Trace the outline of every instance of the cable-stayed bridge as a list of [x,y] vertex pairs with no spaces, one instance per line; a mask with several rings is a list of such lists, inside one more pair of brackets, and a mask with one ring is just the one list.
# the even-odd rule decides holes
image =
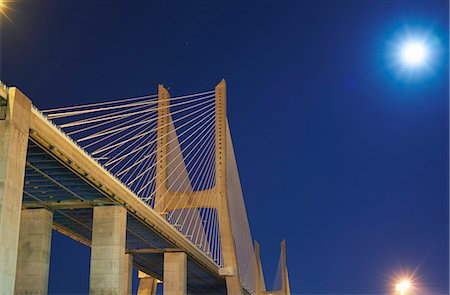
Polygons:
[[0,233],[0,294],[47,294],[51,234],[52,228],[91,247],[90,294],[130,294],[132,267],[139,269],[139,294],[155,294],[158,282],[163,282],[164,294],[290,294],[286,262],[285,242],[282,243],[279,265],[273,291],[266,290],[259,253],[259,243],[253,244],[226,114],[226,84],[223,79],[213,90],[171,98],[167,89],[159,85],[157,94],[72,106],[60,107],[42,111],[33,106],[30,99],[14,87],[0,86]]

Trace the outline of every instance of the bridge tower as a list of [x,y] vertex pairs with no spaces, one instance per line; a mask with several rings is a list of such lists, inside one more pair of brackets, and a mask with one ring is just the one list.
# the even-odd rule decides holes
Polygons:
[[[131,271],[134,266],[139,270],[139,295],[155,295],[158,279],[163,279],[165,295],[186,295],[188,286],[194,294],[226,293],[236,295],[250,294],[261,295],[290,295],[286,263],[286,248],[284,240],[281,246],[280,266],[282,282],[279,290],[267,292],[264,282],[258,244],[253,245],[226,114],[226,83],[223,79],[213,90],[172,99],[207,100],[207,112],[195,105],[202,113],[196,116],[209,123],[202,130],[208,130],[208,136],[197,140],[207,144],[207,158],[202,148],[195,149],[203,152],[208,164],[208,178],[201,175],[196,179],[209,179],[206,186],[196,186],[195,180],[186,187],[179,183],[173,188],[176,179],[170,175],[175,174],[191,181],[187,167],[192,159],[184,158],[177,132],[172,116],[169,91],[160,84],[158,94],[141,98],[153,100],[130,103],[129,99],[93,104],[102,107],[91,110],[92,104],[47,110],[48,116],[33,106],[30,100],[17,89],[0,86],[0,295],[21,294],[46,294],[48,286],[51,237],[52,228],[86,245],[91,247],[90,294],[113,294],[122,295],[131,293]],[[61,129],[108,118],[101,112],[88,120],[74,121],[58,126],[49,119],[108,110],[128,115],[136,104],[147,107],[134,113],[144,114],[148,124],[139,136],[132,133],[126,141],[119,135],[112,141],[108,135],[119,130],[127,133],[142,121],[123,127],[124,122],[104,126],[103,120],[97,126],[105,128],[86,137],[104,136],[107,143],[90,152],[79,145]],[[151,184],[151,193],[140,194],[131,188],[132,180],[117,177],[121,174],[107,165],[117,161],[126,148],[120,149],[115,158],[107,158],[103,165],[99,162],[103,157],[93,157],[98,150],[106,150],[120,142],[135,152],[143,148],[140,141],[128,142],[146,133],[150,136],[141,140],[151,147],[150,153],[134,163],[149,159],[149,172],[143,183]],[[186,211],[195,215],[197,238],[193,239],[190,231],[172,219],[173,214]],[[214,227],[208,228],[207,220],[201,212],[212,213]],[[171,107],[184,106],[184,111],[193,110],[178,100]],[[180,156],[175,159],[172,152]]]
[[278,271],[280,273],[278,279],[282,282],[279,282],[280,288],[276,290],[268,291],[266,288],[261,260],[260,255],[260,246],[258,242],[254,241],[255,252],[256,268],[255,276],[256,288],[256,295],[291,295],[289,282],[287,265],[286,248],[286,243],[283,239],[280,246],[280,255]]
[[[181,209],[198,207],[199,208],[211,208],[216,209],[218,215],[223,266],[220,270],[218,274],[225,276],[228,294],[242,294],[242,288],[239,273],[235,242],[233,236],[228,198],[227,193],[227,143],[227,138],[228,126],[226,114],[226,81],[222,80],[215,88],[215,187],[207,190],[197,191],[188,193],[184,192],[169,191],[168,182],[168,154],[169,131],[171,128],[170,103],[170,95],[167,89],[163,86],[159,84],[158,91],[158,114],[156,182],[155,209],[160,215],[165,216],[171,211]],[[216,207],[211,203],[211,193],[218,201]]]

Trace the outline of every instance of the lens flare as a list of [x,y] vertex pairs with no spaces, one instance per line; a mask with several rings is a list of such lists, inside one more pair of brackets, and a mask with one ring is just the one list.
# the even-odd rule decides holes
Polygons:
[[12,10],[11,9],[9,5],[11,1],[12,0],[0,0],[0,17],[2,16],[11,21],[7,14],[8,10]]
[[406,294],[406,291],[410,289],[411,285],[410,281],[408,280],[404,280],[396,284],[395,291],[399,292],[399,294],[404,295]]

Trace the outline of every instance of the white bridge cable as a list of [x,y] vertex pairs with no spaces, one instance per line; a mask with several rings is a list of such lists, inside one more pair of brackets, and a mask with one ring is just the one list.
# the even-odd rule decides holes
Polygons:
[[[192,209],[184,209],[181,211],[188,211],[187,214],[179,214],[178,216],[180,217],[184,215],[184,220],[190,220],[192,223],[192,220],[195,218],[190,218],[189,214],[193,212],[198,209],[194,209],[190,208]],[[184,234],[191,235],[191,237],[188,237],[192,239],[193,234],[189,234],[191,233],[195,233],[197,237],[198,236],[200,232],[200,229],[196,228],[198,229],[193,229],[192,231],[186,230],[188,231],[181,229],[181,230]],[[171,221],[171,216],[173,216],[173,214],[169,214],[169,221]],[[179,217],[175,223],[174,221],[174,224],[178,223],[180,220],[180,218]],[[197,152],[201,150],[201,148],[195,150],[197,151]],[[173,183],[169,188],[171,191]],[[183,182],[187,179],[185,177],[185,179]],[[186,222],[181,222],[184,223]]]
[[[49,114],[47,115],[49,119],[53,119],[67,117],[75,116],[93,113],[109,111],[110,110],[121,109],[129,107],[142,106],[157,105],[159,101],[145,101],[141,102],[137,102],[128,104],[113,106],[106,107],[102,107],[95,109],[91,109],[75,111],[57,113]],[[167,106],[163,106],[151,108],[152,111],[156,111],[162,109],[164,109],[181,105],[188,104],[198,101],[214,97],[214,95],[207,95],[209,96],[204,96],[188,101],[181,102],[176,104],[172,104]]]
[[[79,143],[85,141],[94,139],[98,137],[108,135],[112,133],[113,134],[129,129],[136,126],[152,122],[153,120],[149,119],[135,123],[126,125],[127,126],[122,127],[121,126],[125,125],[127,123],[133,122],[139,119],[148,115],[149,114],[144,114],[136,118],[130,120],[130,122],[124,122],[113,127],[111,127],[106,130],[99,132],[97,132],[91,135],[81,138],[76,141]],[[120,126],[121,128],[116,128]]]
[[[139,134],[135,136],[137,137],[136,138],[140,137],[146,134]],[[107,165],[111,164],[112,159],[109,159]],[[106,154],[104,154],[100,157],[102,158],[105,158]],[[191,113],[192,114],[197,113],[198,111],[198,110]],[[113,142],[118,141],[118,139],[121,139],[121,137],[120,137]],[[189,116],[184,116],[184,118],[186,118]],[[207,108],[205,107],[201,108],[203,109]],[[86,146],[84,147],[86,147],[90,146],[88,145]],[[119,160],[123,160],[121,159],[116,159]],[[96,153],[95,150],[94,153]],[[150,142],[149,145],[151,144]],[[180,119],[182,119],[181,117]],[[155,128],[154,130],[156,130]],[[129,141],[128,139],[127,141]],[[125,158],[124,156],[123,158]],[[140,151],[140,148],[139,149]]]
[[[82,130],[86,129],[90,129],[94,127],[98,127],[108,123],[109,122],[113,122],[123,120],[134,115],[141,113],[147,114],[147,112],[151,112],[151,108],[146,105],[138,106],[123,110],[111,112],[104,114],[98,114],[94,116],[88,117],[90,116],[80,116],[80,118],[67,124],[69,126],[63,125],[62,128],[71,127],[79,127],[77,126],[82,125],[93,124],[90,126],[86,127]],[[72,133],[78,130],[80,130],[76,128]],[[97,122],[101,122],[103,123],[92,124]]]
[[[83,108],[92,107],[103,105],[114,104],[119,103],[139,100],[144,99],[158,98],[158,94],[150,94],[152,95],[148,95],[128,98],[101,102],[77,105],[58,108],[49,109],[45,110],[41,110],[42,113],[47,113],[61,111],[77,109]],[[171,101],[182,99],[199,96],[203,95],[207,95],[211,94],[215,92],[214,90],[209,90],[211,91],[208,91],[181,96],[175,97],[174,97],[167,100]]]
[[[168,219],[171,223],[176,224],[181,224],[181,228],[180,231],[185,234],[190,235],[190,237],[197,246],[206,252],[210,252],[211,251],[206,251],[207,247],[206,243],[199,243],[199,237],[204,239],[207,233],[204,224],[203,226],[201,215],[199,211],[203,209],[196,209],[201,208],[201,204],[198,203],[200,199],[205,197],[205,191],[199,191],[195,192],[192,190],[189,195],[185,202],[192,197],[194,193],[198,193],[196,201],[191,208],[182,209],[180,214],[179,211],[174,222],[173,219],[174,214],[169,215]],[[206,178],[210,179],[211,175],[213,175],[213,171],[214,165],[212,165],[213,161],[211,161],[214,154],[211,144],[203,148],[203,150],[209,150],[207,160],[209,163],[207,170],[207,177],[203,178],[197,178],[197,182],[205,182]],[[200,166],[197,166],[194,173],[194,176],[199,174],[200,170]],[[212,203],[213,195],[211,194],[208,201],[205,203]],[[176,205],[177,208],[180,204],[181,198]],[[185,182],[187,178],[185,178],[181,185]],[[190,223],[185,227],[187,221]],[[200,147],[197,151],[201,151]],[[196,182],[193,186],[197,186]],[[197,158],[196,163],[199,159]],[[210,143],[213,143],[211,140]]]
[[[216,189],[214,187],[213,192],[209,192],[208,203],[212,203],[211,208],[202,208],[198,203],[200,198],[205,198],[208,193],[206,190],[200,191],[198,195],[202,196],[198,198],[196,204],[192,207],[200,207],[199,211],[203,211],[203,214],[205,214],[205,209],[207,215],[204,227],[203,225],[204,234],[200,234],[200,231],[198,231],[195,239],[195,243],[202,245],[202,249],[209,255],[211,255],[211,246],[207,239],[211,236],[210,229],[212,216],[211,213],[216,205],[217,198],[215,193]],[[203,178],[203,182],[207,181],[207,182],[211,183],[215,174],[215,169],[214,160],[215,156],[214,149],[211,149],[209,159],[208,157],[209,164],[207,177]],[[193,218],[191,218],[189,223],[187,227],[188,232],[192,226]],[[199,212],[200,216],[203,220],[202,212]],[[197,209],[191,209],[188,214],[191,212]],[[197,240],[200,238],[200,241]],[[184,224],[183,227],[184,230]]]
[[[189,209],[189,211],[193,212],[193,209]],[[172,188],[172,186],[170,186],[169,189],[170,191]],[[188,215],[186,219],[190,217]],[[171,216],[173,215],[169,215],[169,219],[170,217]],[[190,164],[188,161],[188,166]],[[198,232],[200,231],[196,230],[198,234]],[[170,162],[169,165],[167,166],[170,166]],[[183,185],[184,180],[182,183]],[[178,215],[181,216],[181,215],[182,214]],[[175,224],[177,223],[176,221]],[[177,166],[176,168],[178,168]],[[198,150],[197,149],[197,151],[198,151]],[[187,154],[187,156],[188,156],[188,155]],[[172,172],[173,172],[173,171],[172,170]],[[169,176],[170,178],[170,175]],[[186,178],[185,179],[186,181]],[[194,183],[194,185],[195,185],[195,184]],[[189,213],[189,212],[188,211],[188,213]],[[178,220],[179,220],[179,219],[178,218]],[[191,218],[191,220],[192,220],[192,219]],[[184,228],[184,227],[183,226],[183,228]],[[182,230],[183,232],[183,229]],[[194,230],[195,230],[195,229],[194,228]],[[188,230],[188,232],[189,232],[189,231]],[[197,234],[197,236],[198,236],[198,235]]]
[[[153,140],[136,149],[131,151],[127,154],[115,159],[111,162],[109,162],[105,163],[105,166],[107,166],[111,163],[114,162],[121,161],[126,158],[129,154],[135,153],[136,151],[140,150],[149,145],[155,144],[156,140]],[[207,120],[210,116],[205,116],[187,129],[188,130],[183,131],[183,133],[185,133],[194,127],[198,124]],[[164,147],[166,147],[172,142],[168,141],[170,142],[166,143]],[[155,150],[154,153],[157,153],[157,150]],[[203,127],[205,124],[202,125],[202,126]],[[162,149],[163,147],[159,148]],[[140,193],[140,191],[137,192]]]
[[158,103],[155,101],[144,101],[142,102],[137,102],[129,104],[119,105],[116,106],[102,107],[95,109],[90,109],[75,111],[58,113],[50,114],[47,115],[49,119],[54,119],[68,117],[76,116],[94,113],[103,112],[111,110],[121,109],[130,107],[141,106],[145,106],[154,105]]
[[[203,122],[205,123],[201,124],[201,127],[205,127],[208,122],[212,119],[211,115],[209,115],[204,117],[199,121],[197,122],[195,124],[196,125],[200,123]],[[178,157],[182,157],[182,154],[178,155],[177,156],[177,157],[171,161],[168,162],[167,166],[170,166]],[[183,131],[182,135],[184,133],[185,133],[194,127],[194,125],[191,125],[187,130]],[[189,139],[194,133],[190,134],[189,135],[184,141],[180,142],[183,143]],[[173,140],[165,144],[165,147],[167,147]],[[169,176],[167,177],[169,177],[173,174],[169,174]],[[192,144],[192,142],[188,143],[191,144]],[[170,154],[170,152],[167,153]],[[157,152],[156,150],[155,153]],[[156,180],[156,175],[155,178]],[[204,128],[203,130],[205,130]]]
[[[185,220],[189,220],[188,228],[186,229],[182,226],[181,230],[187,233],[191,233],[191,237],[196,245],[203,250],[216,261],[218,261],[217,257],[213,257],[214,253],[216,253],[213,248],[216,248],[214,244],[214,235],[219,235],[217,228],[211,227],[212,220],[211,216],[214,209],[217,205],[216,193],[205,190],[205,185],[201,184],[198,188],[201,190],[195,193],[199,194],[193,206],[195,208],[185,209],[188,210]],[[215,174],[215,159],[214,145],[210,145],[206,148],[210,150],[207,162],[209,162],[208,172],[207,176],[200,180],[204,183],[206,178],[210,184],[207,185],[208,188],[212,186],[211,183],[213,182],[212,178]],[[204,220],[199,211],[203,211],[207,210],[211,213],[205,219],[206,226],[196,227],[198,228],[192,227],[194,219],[196,216],[200,216],[200,224],[202,225],[202,220]],[[206,204],[212,204],[212,208],[206,209],[205,208],[199,209],[195,209],[196,207],[201,208],[202,206],[198,203],[200,199],[205,197],[205,193],[210,195]],[[179,223],[180,217],[184,215],[180,213],[175,223]],[[195,215],[194,212],[200,214],[191,218],[189,215]],[[188,198],[190,198],[193,192],[191,192]],[[180,223],[186,225],[185,221]],[[214,139],[210,143],[214,144]],[[197,184],[193,185],[197,187]],[[193,175],[197,174],[197,172]],[[215,191],[214,187],[213,191]],[[209,240],[209,242],[205,241]]]
[[[197,208],[202,208],[201,204],[199,204],[200,199],[207,198],[206,204],[211,204],[213,209],[216,206],[214,201],[216,200],[214,192],[208,191],[205,187],[210,187],[213,180],[212,178],[215,174],[215,161],[213,161],[215,153],[213,147],[211,145],[204,149],[209,149],[207,163],[209,162],[207,173],[205,177],[197,179],[204,183],[198,186],[199,191],[195,191],[198,195],[198,196],[193,205],[192,208],[188,209],[185,220],[190,220],[186,228],[186,222],[180,222],[181,213],[176,222],[177,223],[183,223],[182,230],[188,232],[192,232],[192,237],[195,243],[201,248],[209,255],[211,255],[210,247],[209,243],[206,243],[205,240],[208,239],[208,226],[210,222],[210,219],[206,218],[206,226],[200,223],[201,227],[195,228],[196,223],[193,221],[201,217],[200,222],[202,222],[203,218],[201,215],[202,211],[208,210],[213,211],[210,209],[194,209]],[[194,192],[191,192],[188,197],[189,199]],[[194,176],[199,174],[195,173]],[[198,215],[194,214],[198,212]],[[215,141],[210,141],[213,143]],[[195,183],[194,186],[197,186]]]
[[[97,154],[100,151],[106,150],[110,148],[115,143],[121,139],[122,138],[117,138],[113,141],[108,143],[108,144],[101,147],[93,152],[93,154]],[[176,120],[180,120],[186,118],[187,118],[192,115],[199,112],[201,110],[203,110],[211,106],[207,105],[202,108],[193,112],[190,113],[181,118],[180,118]],[[98,144],[99,142],[103,141],[112,136],[111,134],[110,136],[106,137],[104,137],[94,142],[93,142],[86,146],[86,147],[90,146],[94,144]],[[146,121],[146,122],[151,123],[155,123],[158,119],[158,117],[154,118],[152,118]],[[162,128],[167,127],[168,124],[167,124],[163,126],[155,127],[156,128],[152,131],[157,131]]]
[[[174,121],[174,122],[179,121],[183,119],[185,119],[201,111],[211,107],[211,105],[206,105],[200,109],[189,113],[186,115]],[[154,131],[157,131],[168,126],[170,123],[164,125],[156,127],[152,130]],[[117,139],[114,141],[109,143],[105,146],[102,147],[101,150],[107,150],[111,144],[116,142],[118,141]],[[185,123],[185,125],[189,124],[192,121],[201,116],[202,116],[201,112],[199,115],[194,118],[191,119],[191,121]],[[156,118],[151,121],[149,119],[149,122],[155,122],[159,119],[157,118]],[[96,153],[99,151],[97,150],[93,152]]]
[[[134,154],[124,163],[123,162],[122,168],[125,167],[130,163],[136,159],[137,159],[141,158],[143,161],[137,160],[139,167],[135,169],[130,172],[122,176],[117,174],[123,171],[123,169],[119,169],[115,171],[115,175],[121,179],[124,184],[128,183],[131,178],[139,171],[141,171],[146,164],[142,164],[144,163],[142,162],[146,160],[150,163],[154,163],[154,161],[153,161],[156,156],[157,155],[151,151],[155,149],[156,142],[151,142],[153,143],[147,146],[147,147],[143,149],[139,152]],[[115,168],[116,167],[111,167],[111,169]],[[156,136],[151,136],[154,137]]]
[[[200,159],[198,156],[196,159],[194,157],[205,147],[203,145],[196,150],[196,155],[194,155],[186,165],[186,167],[195,159],[196,163],[194,164],[197,164]],[[181,187],[186,181],[190,181],[189,176],[189,174],[186,174],[180,185]],[[199,167],[198,165],[195,169],[195,171],[193,174],[194,176],[198,174],[199,172]],[[182,199],[180,198],[176,204],[175,208],[179,206]],[[193,189],[190,193],[189,191],[189,197],[186,199],[189,199],[195,191]],[[171,184],[169,188],[169,191],[173,188],[174,184],[174,183]],[[178,175],[175,180],[175,181],[179,179],[180,174],[178,174]],[[200,180],[202,179],[197,179],[197,182],[193,185],[195,186],[199,180],[202,181]],[[206,146],[206,148],[210,148],[212,146],[208,145],[210,146]],[[171,199],[168,201],[170,202],[173,200]],[[165,210],[168,208],[167,207],[163,209]],[[173,170],[172,172],[175,171],[177,170]],[[190,150],[193,151],[194,149]]]
[[236,249],[240,278],[243,285],[249,292],[254,293],[256,288],[256,261],[254,253],[253,244],[241,186],[230,132],[229,128],[227,123],[226,157],[227,155],[227,194],[231,219],[231,223]]
[[92,107],[102,105],[114,104],[118,103],[125,102],[133,101],[143,99],[156,98],[159,96],[156,94],[151,94],[153,95],[148,95],[117,100],[107,101],[97,103],[93,103],[78,105],[71,106],[58,108],[43,110],[40,111],[43,113],[47,113],[61,111],[76,109],[83,108]]
[[[212,113],[203,118],[204,123],[196,130],[191,133],[183,140],[179,143],[180,147],[183,143],[187,143],[186,145],[179,154],[175,156],[176,157],[169,161],[167,165],[169,167],[180,157],[186,158],[189,157],[195,147],[196,148],[201,141],[196,139],[201,135],[207,130],[206,127],[212,127],[214,120]],[[166,178],[169,178],[175,173],[176,169],[180,167],[185,162],[180,161],[174,169],[168,174]],[[186,150],[195,143],[196,143],[189,152],[185,156],[182,152]],[[184,133],[194,126],[190,126],[187,130],[183,131],[180,135]],[[203,138],[206,136],[203,134]],[[179,177],[180,175],[176,176]]]
[[[216,185],[216,157],[215,153],[216,131],[215,120],[216,116],[215,90],[158,100],[156,95],[151,95],[112,101],[50,109],[44,111],[48,118],[53,120],[82,147],[93,156],[120,181],[151,207],[166,212],[166,220],[219,265],[223,267],[222,249],[220,241],[220,232],[217,208],[220,202]],[[246,289],[253,293],[256,267],[253,246],[231,141],[231,136],[227,132],[227,192],[241,280]],[[157,170],[158,161],[157,156],[161,150],[166,151],[166,169],[161,171]],[[158,132],[163,128],[166,138],[164,146],[157,146]],[[164,116],[158,116],[158,110],[168,109]],[[167,186],[160,195],[156,193],[162,189],[162,185]],[[163,125],[157,120],[168,118]],[[169,102],[168,106],[159,104],[165,101]],[[157,182],[164,171],[164,179]]]
[[[202,124],[202,127],[204,127],[210,124],[213,125],[212,123],[215,122],[210,119],[206,120],[205,119],[206,123]],[[166,180],[175,172],[171,171],[173,172],[169,173],[168,174],[165,180]],[[167,166],[170,166],[175,160],[174,158],[172,161],[167,164]],[[195,139],[188,143],[188,145],[191,145],[194,141]],[[182,162],[179,163],[174,170],[180,166]],[[188,138],[190,138],[195,133],[191,133]],[[156,176],[151,180],[155,180],[158,175],[159,177],[159,174]],[[180,156],[182,156],[182,153],[179,154],[181,155],[177,155],[177,159]],[[186,156],[186,157],[190,155],[191,150]],[[162,184],[156,188],[157,189],[159,189]],[[206,129],[203,129],[202,132],[203,133]],[[198,145],[198,141],[197,144],[193,147],[195,147]],[[170,192],[171,186],[168,189]],[[157,205],[158,205],[158,203],[154,204]],[[162,173],[161,171],[160,173]],[[166,207],[165,209],[167,209]],[[198,135],[197,136],[198,138]]]
[[[50,119],[54,119],[74,116],[92,113],[101,112],[112,110],[125,108],[129,107],[140,106],[157,105],[159,100],[147,101],[136,102],[127,104],[102,107],[97,108],[73,111],[68,111],[56,113],[51,113],[52,111],[49,110],[41,112],[46,113],[50,113],[46,115]],[[199,97],[191,100],[165,106],[160,107],[152,108],[152,110],[156,111],[160,109],[164,109],[170,107],[192,103],[201,100],[209,98],[214,97],[214,94],[210,94],[208,95]],[[172,98],[165,101],[172,101],[177,98]],[[191,96],[178,97],[178,99],[188,97],[193,97]],[[159,101],[164,101],[163,99]]]
[[92,124],[93,123],[106,121],[114,119],[124,119],[133,116],[137,114],[147,113],[151,110],[150,108],[130,113],[117,115],[109,116],[100,116],[96,117],[73,122],[65,124],[60,125],[61,128],[74,127],[82,125]]
[[[153,143],[155,137],[153,133],[146,131],[151,128],[151,125],[144,125],[141,127],[145,127],[142,131],[141,128],[136,129],[136,133],[124,134],[118,138],[123,139],[123,145],[126,143],[131,141],[131,143],[127,145],[123,148],[119,150],[117,149],[121,146],[118,146],[114,149],[102,154],[93,152],[93,156],[98,154],[107,159],[103,164],[106,167],[112,171],[123,161],[129,156],[135,153],[140,151]],[[126,139],[125,141],[126,136],[132,136],[132,139]],[[113,152],[117,150],[118,150],[114,155]],[[125,156],[121,154],[126,153]],[[138,148],[135,146],[140,146]],[[148,142],[144,144],[144,142]]]
[[[122,146],[131,141],[135,141],[129,145],[124,149],[114,156],[116,157],[123,153],[128,149],[134,144],[138,142],[137,140],[142,141],[141,138],[153,133],[155,133],[153,129],[151,124],[147,124],[143,123],[144,124],[140,126],[133,130],[129,133],[124,133],[112,141],[108,142],[105,147],[100,147],[92,152],[92,156],[93,155],[101,154],[100,155],[106,156],[112,153]],[[104,140],[98,140],[85,146],[87,147],[94,146]],[[110,160],[104,164],[106,166],[110,165]],[[107,135],[106,139],[110,138],[111,135]],[[128,138],[126,137],[132,136],[133,137]],[[152,142],[148,142],[149,145]]]
[[[198,202],[198,197],[197,200],[197,204],[194,204],[193,208],[187,208],[179,210],[185,214],[178,214],[177,218],[173,221],[173,214],[169,216],[168,220],[174,224],[181,224],[181,231],[192,236],[192,239],[194,239],[194,235],[198,236],[200,232],[200,229],[192,228],[191,229],[191,225],[194,220],[198,221],[200,217],[197,210]],[[189,195],[185,202],[196,193],[202,194],[202,192],[195,192],[192,190]],[[199,173],[199,165],[195,170],[194,175]],[[180,198],[177,203],[175,207],[182,205],[180,203],[182,199]],[[189,220],[189,226],[185,227],[186,220]],[[183,184],[186,180],[189,180],[188,177],[183,179]],[[204,179],[197,179],[197,181],[204,181]],[[198,245],[196,238],[194,243]],[[195,161],[199,161],[198,157]],[[201,226],[203,224],[196,224]],[[183,221],[180,220],[184,217]],[[194,214],[194,212],[197,213],[198,214]],[[188,204],[183,204],[186,205]]]
[[[150,107],[142,111],[138,111],[133,113],[127,113],[129,109],[114,112],[110,114],[104,114],[90,118],[86,118],[75,121],[65,124],[60,125],[61,128],[72,127],[76,126],[89,124],[106,121],[114,119],[123,119],[131,116],[137,114],[147,112],[157,111],[160,108],[154,108]],[[163,109],[178,106],[186,103],[177,104],[161,107]],[[144,105],[134,106],[130,109],[136,109],[148,106],[148,104],[142,104]],[[197,100],[202,100],[215,97],[210,95],[202,97]],[[52,114],[48,114],[47,117],[50,119],[52,119]],[[59,116],[53,119],[64,118],[64,116]],[[156,104],[153,101],[152,104]],[[172,112],[173,115],[176,112]],[[83,114],[78,114],[81,115]]]
[[156,153],[153,152],[155,148],[156,142],[153,142],[153,144],[148,146],[140,152],[135,154],[129,159],[124,163],[123,167],[127,167],[128,164],[136,158],[140,158],[140,160],[134,162],[132,165],[125,169],[122,169],[116,173],[116,176],[120,178],[124,183],[128,183],[132,177],[133,177],[143,169],[137,168],[128,173],[127,172],[131,170],[130,167],[132,168],[138,165],[138,167],[147,167],[147,164],[143,164],[144,161],[148,161],[150,166],[155,167],[152,163],[155,163]]
[[[69,136],[92,129],[98,128],[101,126],[114,122],[123,120],[124,118],[121,117],[117,118],[112,118],[114,119],[108,118],[113,114],[122,114],[126,112],[129,113],[129,111],[139,110],[147,106],[140,106],[138,107],[132,108],[128,110],[124,110],[110,114],[106,114],[101,116],[97,116],[96,118],[106,118],[105,120],[100,123],[96,124],[93,124],[87,127],[79,129],[76,129],[67,133]],[[117,125],[121,126],[128,123],[129,121],[133,121],[139,118],[145,117],[147,114],[145,111],[144,114],[129,120],[126,120],[119,124]],[[117,127],[114,125],[111,128]],[[147,110],[149,109],[148,107]]]

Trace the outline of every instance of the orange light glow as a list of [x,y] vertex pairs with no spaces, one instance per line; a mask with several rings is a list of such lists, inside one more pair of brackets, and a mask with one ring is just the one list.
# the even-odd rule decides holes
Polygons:
[[395,290],[401,294],[401,295],[405,295],[407,290],[410,289],[411,285],[410,281],[408,280],[404,280],[399,283],[396,284],[396,286]]

